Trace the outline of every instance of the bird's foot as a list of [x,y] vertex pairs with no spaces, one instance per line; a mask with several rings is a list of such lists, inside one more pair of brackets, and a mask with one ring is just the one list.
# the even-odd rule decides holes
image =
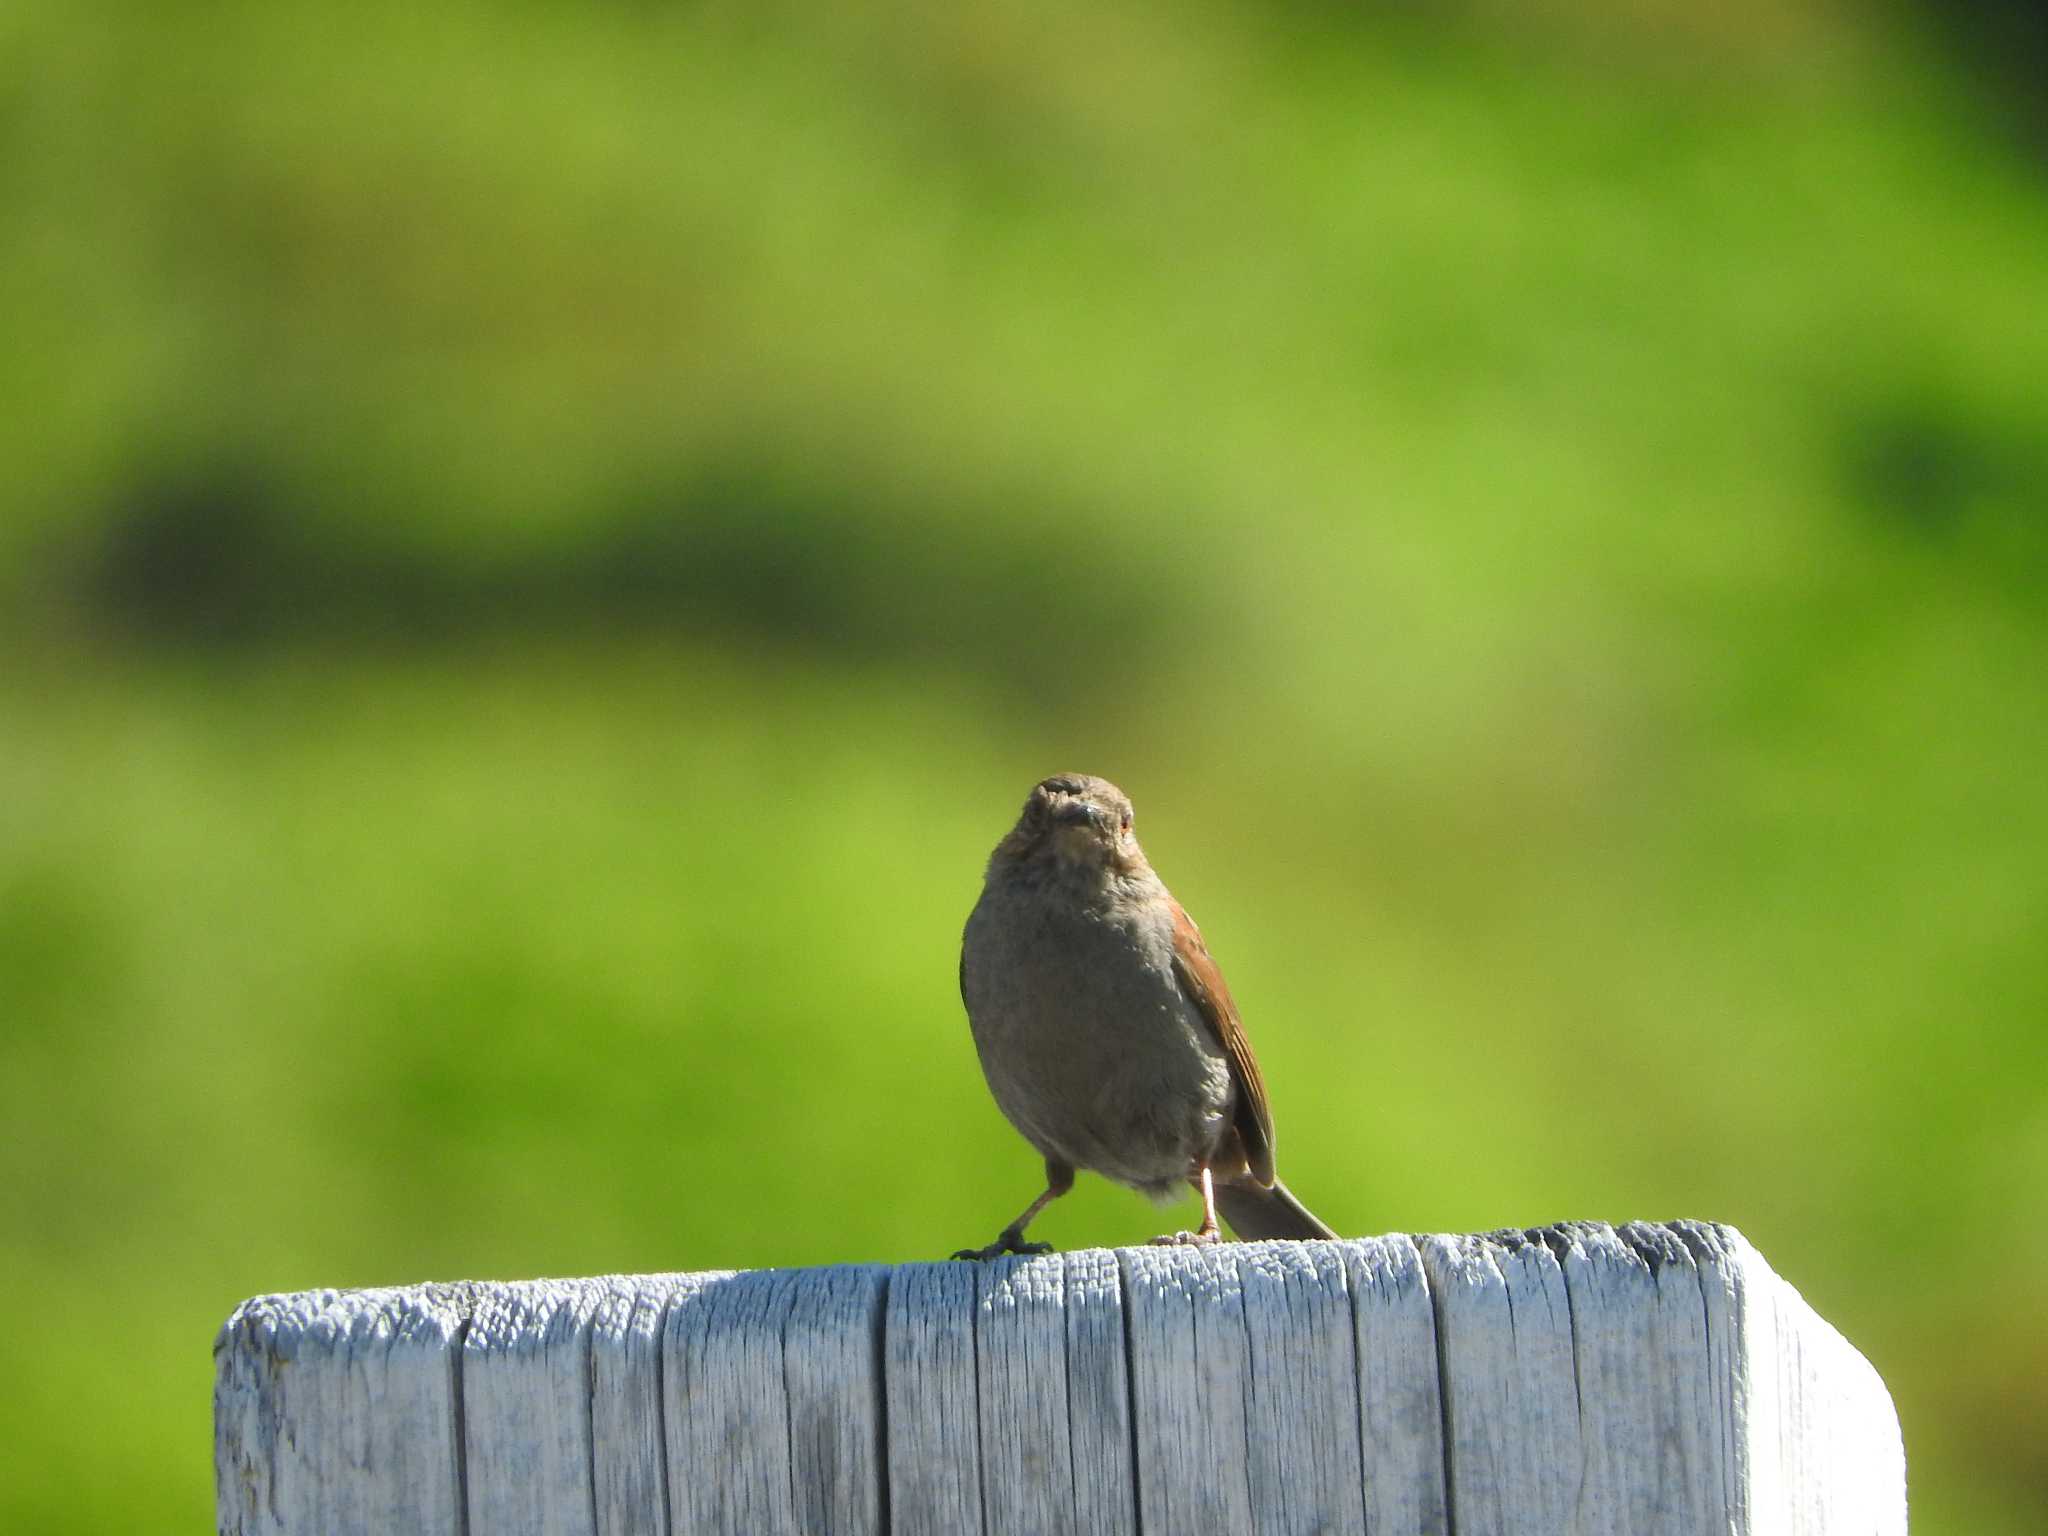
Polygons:
[[950,1256],[955,1260],[988,1261],[1007,1255],[1033,1256],[1053,1253],[1053,1245],[1045,1242],[1024,1242],[1021,1230],[1007,1227],[993,1243],[979,1249],[961,1249]]
[[1204,1228],[1194,1232],[1182,1231],[1171,1234],[1156,1236],[1149,1241],[1151,1246],[1209,1246],[1221,1242],[1220,1232],[1214,1228]]

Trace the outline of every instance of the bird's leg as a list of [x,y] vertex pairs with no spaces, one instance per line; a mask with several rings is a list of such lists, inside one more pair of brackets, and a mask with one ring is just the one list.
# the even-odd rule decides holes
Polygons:
[[1072,1167],[1048,1157],[1046,1161],[1047,1187],[1016,1219],[1002,1230],[995,1242],[981,1249],[964,1249],[952,1254],[953,1259],[988,1260],[1007,1254],[1032,1255],[1053,1252],[1050,1243],[1028,1243],[1024,1241],[1024,1230],[1046,1206],[1072,1188],[1075,1174]]
[[1199,1184],[1203,1205],[1203,1220],[1195,1236],[1197,1242],[1213,1243],[1218,1241],[1220,1237],[1212,1174],[1209,1166],[1205,1165],[1200,1169]]
[[1183,1231],[1154,1238],[1151,1243],[1162,1246],[1193,1245],[1210,1245],[1221,1241],[1214,1196],[1213,1177],[1210,1169],[1205,1163],[1188,1182],[1202,1193],[1203,1219],[1199,1228],[1193,1233]]

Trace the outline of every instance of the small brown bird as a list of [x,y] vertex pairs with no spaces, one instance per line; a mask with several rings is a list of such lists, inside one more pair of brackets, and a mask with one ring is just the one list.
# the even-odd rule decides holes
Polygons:
[[991,855],[981,896],[965,926],[960,985],[984,1073],[998,1106],[1045,1160],[1047,1187],[988,1247],[955,1255],[966,1259],[1050,1250],[1024,1241],[1026,1226],[1086,1168],[1164,1202],[1186,1181],[1203,1196],[1200,1229],[1155,1242],[1216,1242],[1218,1209],[1239,1239],[1334,1237],[1275,1176],[1273,1123],[1258,1068],[1231,995],[1197,928],[1150,866],[1133,833],[1132,803],[1116,785],[1089,775],[1059,775],[1035,786],[1017,823]]

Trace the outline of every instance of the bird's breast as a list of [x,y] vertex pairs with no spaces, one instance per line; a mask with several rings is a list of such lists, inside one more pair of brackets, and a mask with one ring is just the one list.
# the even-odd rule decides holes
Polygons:
[[970,918],[963,942],[962,991],[985,1074],[1001,1109],[1042,1151],[1134,1184],[1149,1185],[1181,1176],[1189,1159],[1203,1155],[1227,1116],[1231,1091],[1227,1061],[1175,975],[1170,916],[1081,909],[1071,904],[990,890]]

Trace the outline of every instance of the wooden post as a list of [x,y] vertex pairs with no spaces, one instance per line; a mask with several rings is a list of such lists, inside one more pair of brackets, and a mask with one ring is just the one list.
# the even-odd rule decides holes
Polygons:
[[1354,1532],[1372,1535],[1903,1536],[1904,1460],[1892,1403],[1876,1373],[1729,1227],[1679,1221],[1668,1225],[1573,1223],[1525,1232],[1084,1252],[1002,1261],[456,1285],[258,1297],[235,1310],[217,1340],[216,1455],[220,1529],[227,1533],[457,1533],[486,1536],[845,1532]]

